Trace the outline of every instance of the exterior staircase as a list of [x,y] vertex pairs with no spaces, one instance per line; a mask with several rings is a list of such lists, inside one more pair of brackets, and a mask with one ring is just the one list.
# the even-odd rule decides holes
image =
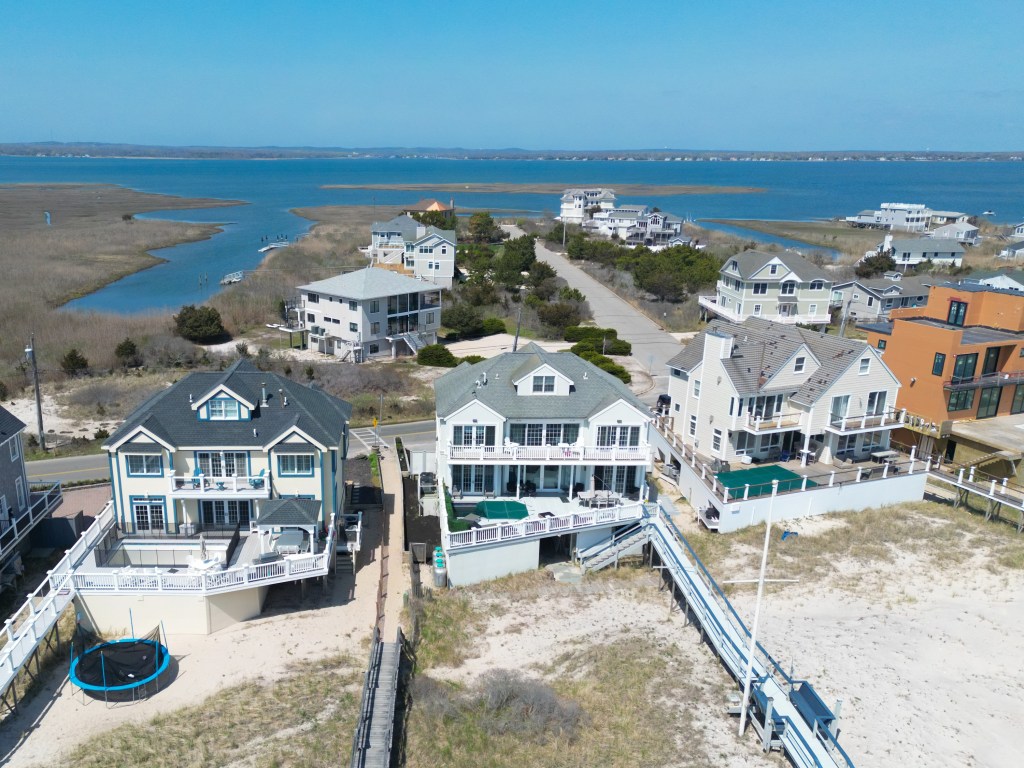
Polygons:
[[399,334],[393,337],[397,341],[403,341],[407,343],[414,354],[416,354],[426,345],[419,333],[409,332]]
[[623,557],[640,554],[643,546],[649,539],[649,532],[645,523],[639,523],[623,529],[613,535],[610,541],[605,541],[579,553],[578,559],[584,572],[595,571],[613,564]]
[[1001,450],[992,453],[980,456],[970,461],[963,463],[962,466],[966,468],[975,467],[980,467],[984,465],[995,461],[1004,460],[1013,463],[1021,460],[1024,456],[1021,452]]

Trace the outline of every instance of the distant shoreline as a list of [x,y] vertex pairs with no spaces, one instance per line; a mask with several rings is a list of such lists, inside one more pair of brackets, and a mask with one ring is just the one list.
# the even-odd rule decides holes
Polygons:
[[614,189],[618,194],[631,196],[646,195],[750,194],[763,193],[766,189],[758,187],[699,185],[618,184],[614,183],[603,184],[555,183],[541,182],[535,183],[474,182],[470,183],[417,183],[395,184],[322,184],[321,189],[382,190],[455,193],[530,194],[560,194],[568,187],[606,187]]

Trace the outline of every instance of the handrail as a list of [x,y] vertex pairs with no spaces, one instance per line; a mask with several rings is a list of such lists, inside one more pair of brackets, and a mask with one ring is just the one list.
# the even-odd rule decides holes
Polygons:
[[372,719],[373,693],[377,688],[381,664],[383,646],[381,642],[379,629],[375,627],[372,635],[368,667],[364,677],[364,682],[359,713],[359,719],[353,740],[350,763],[351,768],[358,768],[362,765],[368,743],[367,732]]
[[958,389],[977,388],[992,384],[1003,382],[1009,384],[1024,380],[1024,370],[1017,371],[996,371],[975,376],[954,378],[943,381],[943,389]]

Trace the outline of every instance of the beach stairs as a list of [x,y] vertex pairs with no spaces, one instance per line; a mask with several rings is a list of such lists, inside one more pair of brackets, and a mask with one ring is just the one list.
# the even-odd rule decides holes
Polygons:
[[612,535],[611,539],[602,542],[577,553],[577,559],[584,572],[595,571],[610,565],[614,565],[623,557],[640,555],[649,539],[649,533],[645,524],[639,523],[621,529]]
[[402,652],[401,632],[394,642],[380,642],[375,631],[370,663],[365,680],[360,717],[352,752],[351,768],[389,768],[392,754],[395,712]]
[[1000,460],[1010,462],[1011,464],[1021,460],[1024,456],[1020,452],[1000,450],[995,452],[977,457],[962,464],[963,468],[978,467]]
[[393,338],[397,341],[403,341],[408,344],[413,353],[416,354],[427,345],[419,333],[408,332],[399,334]]
[[355,574],[355,565],[353,552],[345,551],[338,551],[336,555],[336,562],[335,567],[338,574]]

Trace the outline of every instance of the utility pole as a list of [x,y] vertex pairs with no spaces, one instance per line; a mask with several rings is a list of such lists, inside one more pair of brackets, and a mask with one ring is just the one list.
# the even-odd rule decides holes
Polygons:
[[25,352],[32,366],[36,404],[37,424],[40,449],[45,452],[46,451],[45,436],[43,426],[43,421],[39,380],[34,341],[34,333],[30,338],[30,344],[25,348]]
[[379,418],[377,424],[377,442],[378,450],[380,450],[381,444],[380,424],[383,419],[383,411],[384,395],[382,392],[380,395],[380,401]]
[[740,713],[739,733],[741,737],[745,730],[751,690],[753,661],[756,648],[758,627],[763,597],[773,509],[778,489],[779,480],[772,480],[772,490],[766,522],[766,528],[758,583],[758,587],[754,618],[750,634],[750,642],[744,678],[744,687]]

